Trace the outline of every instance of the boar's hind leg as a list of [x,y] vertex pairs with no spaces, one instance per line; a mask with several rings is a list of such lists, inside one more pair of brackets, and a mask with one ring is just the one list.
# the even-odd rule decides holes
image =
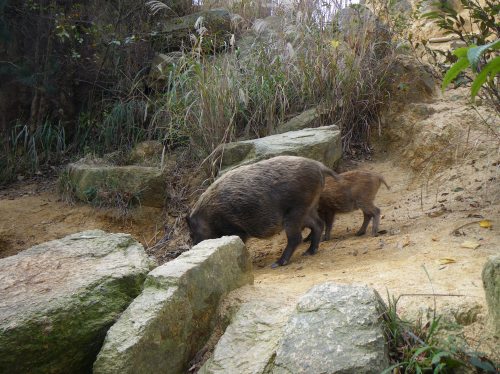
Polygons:
[[373,218],[372,229],[372,235],[377,236],[380,219],[380,209],[372,204],[371,205],[362,207],[361,208],[363,212],[364,216],[363,224],[359,230],[356,234],[358,236],[365,234],[369,222],[371,218]]
[[373,236],[377,236],[378,234],[380,219],[380,209],[376,207],[375,208],[372,226],[372,234]]
[[301,229],[302,226],[299,219],[294,220],[287,217],[285,224],[285,230],[287,237],[287,245],[281,256],[279,260],[272,264],[272,268],[276,268],[278,266],[283,266],[287,264],[298,245],[302,242]]
[[360,236],[365,234],[366,232],[367,227],[372,217],[371,213],[367,213],[364,211],[363,210],[364,219],[361,227],[356,234],[356,236]]
[[310,235],[311,240],[311,244],[307,251],[304,252],[303,255],[314,255],[317,251],[319,244],[324,225],[322,219],[318,215],[316,211],[313,211],[310,215],[306,217],[304,225],[312,230],[311,231]]
[[[323,240],[325,241],[330,240],[330,233],[332,229],[334,220],[334,217],[335,213],[331,211],[329,211],[325,212],[320,210],[318,213],[319,217],[321,221],[321,225],[323,228],[323,224],[327,224],[325,226],[325,234]],[[312,240],[311,239],[313,232],[311,228],[311,232],[308,235],[304,240],[304,242],[308,242]],[[305,227],[311,227],[306,224]]]
[[327,211],[329,212],[325,212],[323,216],[321,217],[325,223],[325,230],[324,241],[329,241],[331,238],[331,233],[333,226],[335,215],[336,214],[332,211]]

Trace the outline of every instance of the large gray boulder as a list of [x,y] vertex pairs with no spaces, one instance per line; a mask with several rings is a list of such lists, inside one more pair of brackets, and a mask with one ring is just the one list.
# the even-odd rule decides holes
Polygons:
[[212,356],[200,370],[198,374],[223,374],[232,373],[263,374],[272,362],[280,341],[285,325],[294,309],[293,305],[286,305],[280,300],[273,301],[265,300],[255,300],[243,304],[232,320],[230,324],[217,344]]
[[243,373],[247,374],[334,373],[379,373],[389,365],[388,354],[380,317],[384,307],[376,291],[365,286],[347,285],[326,283],[312,287],[295,306],[278,297],[274,300],[255,300],[244,303],[236,314],[215,348],[212,356],[200,370],[199,374]]
[[16,255],[0,260],[0,373],[89,373],[105,336],[106,331],[140,292],[146,275],[154,264],[146,255],[141,245],[127,234],[108,234],[98,229],[79,233],[35,246]]
[[489,316],[497,335],[500,334],[500,256],[498,255],[489,258],[484,267],[482,273],[483,286],[485,291],[485,294],[489,312]]
[[123,205],[130,206],[134,204],[160,208],[164,206],[166,198],[165,179],[160,168],[134,165],[122,166],[94,163],[88,163],[84,161],[80,161],[68,165],[68,176],[75,195],[79,200],[105,205]]
[[342,156],[341,136],[337,126],[326,126],[322,127],[288,132],[251,140],[229,143],[225,144],[220,148],[221,156],[221,167],[220,174],[239,166],[250,164],[262,160],[281,155],[290,155],[307,157],[322,162],[327,166],[332,167]]
[[211,333],[216,321],[216,310],[221,299],[226,293],[245,284],[253,282],[251,259],[243,242],[238,237],[232,236],[202,242],[172,261],[157,268],[148,274],[144,291],[134,301],[108,332],[102,349],[94,365],[94,374],[124,373],[166,373],[173,374],[186,372],[188,362],[205,344]]
[[277,350],[272,373],[281,374],[289,373],[300,374],[340,373],[345,374],[379,373],[389,365],[388,352],[382,328],[380,303],[378,294],[372,289],[365,286],[343,285],[331,283],[326,283],[312,287],[300,300],[294,314],[286,325],[284,335]]

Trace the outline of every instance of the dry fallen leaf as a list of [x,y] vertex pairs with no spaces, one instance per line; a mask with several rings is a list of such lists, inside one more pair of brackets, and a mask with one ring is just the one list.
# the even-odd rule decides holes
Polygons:
[[438,261],[440,265],[444,265],[453,263],[457,263],[455,262],[457,261],[451,258],[442,258],[438,260]]
[[474,241],[463,241],[465,242],[461,243],[461,247],[470,249],[474,249],[478,248],[481,244]]
[[487,219],[486,219],[479,221],[479,226],[483,228],[491,228],[492,226],[491,221]]

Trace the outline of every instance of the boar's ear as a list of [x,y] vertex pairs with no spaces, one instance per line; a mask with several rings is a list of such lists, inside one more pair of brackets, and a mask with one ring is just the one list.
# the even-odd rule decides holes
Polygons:
[[191,228],[191,221],[189,213],[187,214],[186,214],[184,218],[189,228],[190,226]]

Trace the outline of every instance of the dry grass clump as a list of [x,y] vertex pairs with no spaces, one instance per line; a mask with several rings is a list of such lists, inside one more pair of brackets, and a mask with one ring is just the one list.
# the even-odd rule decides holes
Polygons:
[[[338,124],[342,130],[345,152],[361,148],[369,150],[368,138],[373,125],[378,122],[379,111],[386,102],[390,68],[393,57],[391,34],[366,8],[359,6],[341,10],[329,7],[326,12],[318,2],[308,2],[274,8],[273,13],[280,15],[256,20],[241,19],[252,26],[221,55],[206,55],[186,50],[177,63],[172,64],[165,86],[158,90],[151,106],[155,107],[150,126],[164,135],[166,142],[173,145],[181,143],[192,145],[195,154],[202,159],[211,154],[218,145],[241,137],[248,138],[267,136],[291,116],[311,107],[321,105],[325,114],[322,124]],[[231,2],[230,6],[248,17],[264,16],[263,3]],[[256,5],[257,12],[249,12],[250,4]],[[203,28],[194,38],[203,39]],[[219,1],[210,5],[221,6]]]

